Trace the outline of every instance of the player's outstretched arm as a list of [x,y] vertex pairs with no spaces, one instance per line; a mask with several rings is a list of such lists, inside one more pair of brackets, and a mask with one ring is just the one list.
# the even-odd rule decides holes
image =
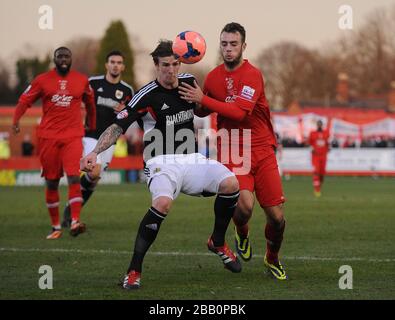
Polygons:
[[101,135],[93,151],[94,153],[98,154],[106,150],[117,141],[117,140],[123,132],[123,130],[119,125],[114,123],[105,130]]
[[201,104],[212,112],[216,112],[221,115],[236,121],[242,121],[245,117],[247,115],[247,111],[242,109],[235,103],[230,103],[222,102],[204,95],[201,89],[195,81],[193,86],[190,85],[184,82],[179,87],[179,91],[181,98],[185,100],[190,101]]

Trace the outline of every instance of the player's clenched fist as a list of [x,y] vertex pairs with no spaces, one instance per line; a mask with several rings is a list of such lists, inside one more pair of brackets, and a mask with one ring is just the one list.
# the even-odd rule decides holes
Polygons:
[[80,170],[82,171],[89,172],[93,170],[96,164],[97,155],[95,152],[91,152],[80,160]]

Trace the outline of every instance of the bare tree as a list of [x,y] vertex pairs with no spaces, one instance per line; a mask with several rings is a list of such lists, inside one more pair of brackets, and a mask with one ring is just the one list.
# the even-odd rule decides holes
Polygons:
[[5,104],[13,102],[13,94],[12,90],[10,86],[10,73],[6,66],[6,65],[3,60],[0,60],[0,104]]
[[99,41],[100,40],[86,37],[79,38],[73,39],[67,42],[66,45],[72,51],[73,59],[73,63],[72,67],[76,70],[89,76],[93,75],[96,67],[96,60],[95,58],[97,54],[99,47]]
[[295,100],[321,100],[328,99],[334,90],[336,82],[336,75],[331,69],[330,62],[317,51],[310,50],[294,42],[282,42],[265,49],[257,60],[257,64],[264,73],[266,93],[270,103],[274,109],[283,109],[287,107]]
[[336,66],[339,72],[345,72],[349,75],[351,87],[355,89],[357,95],[386,93],[389,89],[390,84],[395,78],[395,5],[392,10],[378,9],[369,14],[363,26],[349,36],[339,39],[335,45],[335,49],[332,55],[340,58],[340,63]]

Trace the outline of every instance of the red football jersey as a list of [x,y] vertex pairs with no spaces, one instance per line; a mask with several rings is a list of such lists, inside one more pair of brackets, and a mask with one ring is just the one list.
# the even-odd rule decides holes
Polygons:
[[38,137],[50,139],[60,139],[76,137],[82,137],[84,134],[84,130],[81,111],[81,103],[83,100],[86,105],[89,118],[94,120],[89,122],[91,127],[95,128],[95,120],[94,94],[92,89],[89,85],[88,78],[84,75],[72,70],[65,76],[59,75],[55,69],[51,71],[38,75],[20,97],[14,117],[14,123],[18,122],[24,111],[41,97],[43,105],[43,115],[39,126],[37,132]]
[[[247,116],[240,122],[229,119],[218,114],[217,121],[218,130],[224,128],[229,131],[232,129],[251,129],[251,145],[254,150],[271,146],[276,146],[276,141],[271,121],[271,116],[269,107],[264,90],[264,83],[261,71],[249,63],[246,59],[243,64],[235,70],[230,72],[226,70],[224,64],[219,65],[208,74],[206,78],[203,91],[207,95],[217,100],[227,102],[234,102],[241,108],[248,112]],[[242,143],[241,135],[238,140]]]
[[320,131],[313,131],[310,133],[309,140],[309,144],[312,146],[314,155],[325,155],[328,153],[329,147],[329,134],[328,130],[324,130]]

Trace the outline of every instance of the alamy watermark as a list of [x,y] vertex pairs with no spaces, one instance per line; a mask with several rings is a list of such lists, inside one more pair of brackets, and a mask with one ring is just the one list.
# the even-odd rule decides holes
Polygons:
[[39,277],[38,283],[38,287],[42,290],[51,289],[53,289],[53,270],[51,266],[47,265],[41,265],[38,270],[38,273],[43,275]]
[[338,271],[339,274],[343,274],[340,278],[338,283],[339,289],[343,290],[348,289],[353,289],[353,271],[350,265],[341,265]]
[[53,30],[54,26],[53,25],[53,9],[51,6],[47,5],[41,5],[38,10],[39,15],[38,26],[41,30]]
[[342,30],[349,30],[353,29],[353,10],[351,6],[349,5],[343,5],[339,7],[338,12],[338,13],[343,15],[338,19],[338,27]]
[[[143,139],[145,146],[143,156],[146,162],[159,155],[166,155],[168,156],[158,159],[164,163],[168,161],[174,162],[178,159],[173,157],[170,161],[168,155],[170,155],[191,154],[199,152],[207,158],[195,157],[197,158],[189,157],[187,164],[204,164],[211,160],[216,160],[222,163],[231,165],[233,172],[237,175],[241,175],[249,173],[251,168],[251,129],[230,129],[232,130],[221,129],[217,131],[213,129],[203,129],[193,130],[185,128],[175,131],[173,126],[167,126],[165,132],[158,129],[147,130],[144,135]],[[159,161],[155,160],[156,164]]]

